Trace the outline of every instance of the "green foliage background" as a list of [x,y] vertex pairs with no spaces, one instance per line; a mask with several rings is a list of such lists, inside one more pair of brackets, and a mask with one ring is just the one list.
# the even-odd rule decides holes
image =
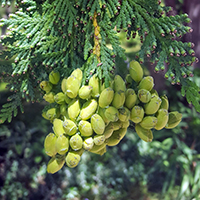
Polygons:
[[[180,86],[172,86],[167,82],[165,82],[165,88],[159,91],[160,94],[166,93],[170,101],[170,110],[177,110],[183,114],[183,120],[178,127],[172,130],[163,130],[158,132],[154,131],[154,140],[150,143],[146,143],[139,139],[135,132],[133,127],[130,127],[126,136],[117,146],[111,148],[102,156],[85,152],[80,163],[75,169],[70,169],[65,167],[57,173],[53,175],[46,173],[46,165],[49,158],[43,151],[43,144],[45,136],[51,131],[51,124],[41,117],[41,111],[45,105],[41,104],[24,102],[24,114],[19,114],[10,124],[6,123],[0,126],[0,199],[24,200],[28,199],[61,200],[99,200],[103,199],[108,200],[127,200],[136,199],[140,200],[148,199],[179,200],[200,199],[200,147],[199,143],[200,115],[181,95]],[[136,41],[131,40],[127,41],[122,39],[122,44],[127,50],[126,56],[131,60],[140,47]],[[4,84],[0,83],[0,105],[4,105],[11,92],[4,90]],[[194,77],[190,79],[200,86],[200,69],[194,70]],[[116,64],[127,66],[120,58]],[[123,76],[123,71],[117,71]],[[146,67],[146,74],[150,73]],[[122,34],[120,37],[124,38]]]

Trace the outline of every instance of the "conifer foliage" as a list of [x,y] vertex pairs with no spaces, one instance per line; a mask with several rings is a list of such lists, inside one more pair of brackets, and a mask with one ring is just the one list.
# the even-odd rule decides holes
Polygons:
[[[8,88],[16,94],[10,97],[11,101],[3,106],[0,113],[0,124],[11,119],[12,114],[17,115],[16,107],[20,107],[22,111],[22,99],[33,102],[41,100],[39,83],[47,78],[52,70],[58,70],[62,78],[67,77],[74,69],[79,68],[83,71],[83,86],[95,73],[107,88],[113,77],[116,55],[126,59],[125,50],[120,46],[120,42],[116,32],[125,31],[127,39],[132,38],[138,35],[141,41],[141,49],[136,55],[136,60],[141,63],[148,59],[151,63],[156,63],[155,70],[156,72],[167,69],[165,76],[173,84],[182,84],[182,94],[189,98],[189,101],[193,103],[196,109],[200,111],[199,103],[197,99],[199,88],[189,79],[193,72],[188,69],[190,65],[197,61],[192,43],[184,43],[178,40],[181,36],[193,30],[184,24],[191,22],[186,14],[167,17],[167,13],[172,9],[169,7],[161,6],[161,0],[119,0],[73,0],[69,1],[63,0],[49,0],[43,1],[35,0],[15,0],[16,11],[10,14],[8,19],[0,19],[0,27],[7,26],[7,33],[1,37],[1,42],[3,49],[0,53],[1,64],[0,65],[0,79],[8,83]],[[10,1],[0,0],[2,7],[11,5]],[[188,92],[185,91],[190,88]]]

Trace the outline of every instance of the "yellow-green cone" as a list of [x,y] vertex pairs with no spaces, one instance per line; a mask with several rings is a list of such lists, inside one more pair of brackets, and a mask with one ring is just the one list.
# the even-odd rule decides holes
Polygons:
[[154,80],[152,76],[145,76],[147,77],[143,77],[143,78],[140,82],[138,86],[139,89],[145,89],[149,91],[151,91],[154,86]]
[[45,153],[48,155],[52,157],[56,155],[57,151],[55,146],[56,140],[57,138],[55,134],[51,133],[49,133],[45,138],[44,145]]
[[47,165],[47,172],[53,174],[60,170],[64,165],[65,161],[65,157],[61,156],[55,156],[53,157],[49,160],[49,161]]
[[52,92],[48,92],[50,93],[45,94],[43,97],[44,100],[50,103],[54,103],[55,102],[54,97],[54,93]]
[[145,116],[141,122],[140,121],[140,126],[143,128],[147,129],[151,129],[154,128],[157,122],[158,121],[156,117],[152,116],[146,116],[146,118]]
[[134,123],[138,123],[141,122],[144,116],[144,109],[140,106],[134,106],[131,111],[130,116],[130,120],[134,122]]
[[53,120],[57,117],[58,117],[56,108],[51,108],[47,110],[46,115],[47,118],[52,121]]
[[68,77],[66,81],[66,89],[65,93],[66,93],[68,97],[73,98],[77,98],[75,97],[79,94],[78,93],[80,86],[80,81],[73,75],[72,75]]
[[125,104],[124,102],[125,107],[129,108],[127,109],[132,109],[133,107],[136,103],[137,99],[137,95],[133,89],[131,88],[130,88],[126,90],[125,97],[126,95]]
[[78,79],[79,83],[80,84],[81,84],[83,75],[82,70],[81,70],[78,68],[74,70],[71,74],[71,77],[73,75],[74,76]]
[[106,107],[104,114],[107,119],[112,122],[114,122],[118,120],[119,118],[119,112],[115,107],[111,106],[110,105],[107,109]]
[[96,111],[98,104],[96,100],[95,99],[91,99],[89,100],[85,103],[84,103],[80,112],[80,116],[79,114],[80,119],[85,120],[89,119]]
[[75,121],[75,120],[78,116],[80,112],[80,106],[79,99],[74,99],[69,103],[68,108],[68,115],[71,120]]
[[120,90],[124,91],[125,93],[126,89],[126,86],[124,81],[120,75],[115,75],[113,86],[115,92],[119,91]]
[[105,141],[106,145],[111,146],[115,146],[116,145],[121,141],[120,136],[118,133],[119,132],[114,131],[112,135],[107,139]]
[[60,78],[60,73],[57,71],[52,71],[49,75],[49,81],[53,84],[55,85],[59,82]]
[[81,134],[81,136],[86,137],[91,136],[93,134],[93,130],[90,122],[83,120],[81,120],[78,125],[79,130]]
[[112,106],[118,109],[122,107],[125,101],[125,92],[123,90],[119,90],[115,92],[112,103]]
[[157,122],[155,127],[153,127],[157,130],[160,130],[165,127],[168,121],[169,115],[167,110],[162,108],[161,109],[160,108],[156,114]]
[[92,115],[91,120],[91,124],[92,128],[96,134],[100,135],[103,134],[103,133],[105,129],[105,123],[101,116],[97,114],[93,114],[95,115]]
[[177,111],[174,111],[169,113],[169,118],[167,123],[165,127],[167,129],[171,129],[176,127],[181,122],[182,118],[182,114]]
[[130,118],[130,111],[127,109],[129,108],[123,107],[119,109],[118,108],[119,114],[119,120],[121,120],[123,122],[128,121]]
[[53,130],[57,137],[60,135],[64,134],[65,132],[64,128],[63,127],[63,121],[57,118],[55,120],[54,118],[53,125]]
[[87,86],[86,85],[82,86],[79,90],[79,97],[82,99],[89,99],[91,96],[92,88],[93,90],[92,86]]
[[104,112],[105,114],[105,108],[103,108],[99,107],[98,110],[98,114],[101,116],[105,123],[105,125],[108,125],[110,121],[106,118]]
[[85,138],[83,142],[83,147],[85,150],[89,150],[92,149],[93,145],[94,147],[94,141],[92,137],[87,137],[89,138]]
[[132,79],[136,82],[140,82],[142,80],[143,76],[143,70],[141,66],[137,61],[134,60],[130,62],[130,66],[129,71],[130,74]]
[[63,155],[68,151],[69,147],[69,137],[67,137],[64,135],[59,135],[56,140],[55,146],[58,154]]
[[97,98],[95,97],[99,97],[100,91],[100,86],[99,79],[95,73],[89,80],[89,81],[88,85],[92,87],[92,89],[91,96]]
[[101,93],[99,97],[99,105],[101,108],[105,108],[109,106],[113,100],[114,94],[114,90],[112,88],[108,87],[109,88],[105,88]]
[[161,96],[162,104],[161,102],[160,108],[162,108],[168,110],[169,108],[169,103],[168,99],[166,95],[162,95],[164,96]]
[[65,159],[66,163],[68,167],[72,168],[76,167],[79,163],[81,158],[79,154],[73,151],[74,152],[68,152],[68,153]]
[[77,133],[78,134],[76,134],[71,137],[69,142],[72,149],[77,151],[78,150],[82,148],[83,144],[83,140],[81,136]]
[[138,96],[139,100],[143,103],[148,103],[151,99],[151,94],[148,90],[144,89],[140,89],[138,92]]
[[94,143],[94,147],[93,145],[92,149],[88,150],[91,151],[89,152],[96,153],[104,148],[105,148],[106,144],[104,143],[100,145],[95,145]]
[[152,115],[156,113],[158,110],[161,104],[162,100],[157,95],[153,94],[150,101],[144,105],[144,109],[146,114],[148,115]]
[[40,84],[40,88],[47,93],[49,93],[50,92],[52,88],[52,84],[48,81],[42,81]]
[[105,140],[105,136],[103,135],[95,135],[93,139],[95,145],[99,145],[103,144]]
[[65,102],[66,95],[62,92],[58,92],[60,93],[57,93],[54,97],[55,102],[58,104],[64,104]]
[[65,119],[63,123],[63,127],[65,131],[66,134],[70,136],[74,135],[75,134],[77,130],[77,126],[76,125],[72,120],[66,119]]
[[112,134],[114,130],[114,126],[113,123],[109,123],[106,127],[104,133],[103,134],[105,137],[105,139],[109,138]]
[[149,129],[145,129],[143,128],[138,124],[135,125],[135,130],[137,134],[140,138],[146,142],[151,142],[153,138],[153,135],[151,130]]

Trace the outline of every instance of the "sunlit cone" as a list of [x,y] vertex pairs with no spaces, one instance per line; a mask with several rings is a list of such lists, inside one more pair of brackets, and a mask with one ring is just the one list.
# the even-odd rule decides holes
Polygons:
[[109,138],[112,134],[114,130],[114,126],[113,123],[109,123],[106,127],[103,134],[105,137],[105,139]]
[[59,82],[60,78],[60,73],[57,71],[52,71],[49,75],[49,81],[53,84],[55,85]]
[[115,75],[114,79],[113,88],[116,93],[118,91],[121,90],[125,92],[126,90],[126,86],[124,81],[120,75]]
[[79,79],[77,78],[73,75],[72,75],[68,77],[66,81],[66,91],[63,93],[66,93],[68,97],[72,98],[76,98],[76,97],[78,94],[80,86],[81,85]]
[[81,159],[81,157],[78,153],[74,152],[68,152],[68,153],[65,159],[66,163],[68,167],[72,168],[76,167],[79,163]]
[[77,133],[78,134],[76,134],[72,136],[71,135],[70,141],[70,145],[73,150],[78,150],[82,148],[83,144],[83,140],[81,136]]
[[148,90],[142,89],[141,88],[138,92],[138,96],[139,100],[143,103],[148,103],[151,99],[151,94]]
[[80,116],[79,114],[80,119],[85,120],[89,119],[96,111],[98,104],[96,100],[95,99],[91,99],[89,100],[83,104],[82,109],[81,107]]
[[54,97],[54,93],[52,92],[50,92],[48,93],[43,96],[43,98],[46,102],[53,103],[55,102]]
[[65,131],[66,134],[70,136],[74,135],[75,134],[77,130],[77,126],[76,125],[72,120],[66,119],[65,119],[63,123],[63,127]]
[[165,127],[167,129],[171,129],[176,127],[181,122],[182,118],[182,114],[177,111],[173,111],[175,112],[170,112],[169,114],[169,118],[167,123]]
[[63,78],[61,84],[61,88],[62,92],[66,94],[67,88],[67,78]]
[[65,157],[63,156],[55,156],[51,158],[47,165],[47,172],[53,174],[60,170],[64,165],[65,163]]
[[160,130],[165,127],[168,121],[169,115],[167,110],[162,108],[158,110],[156,114],[157,122],[155,127],[153,127],[157,130]]
[[101,116],[97,114],[93,114],[95,115],[92,115],[91,120],[91,124],[92,128],[96,134],[100,135],[103,134],[103,133],[105,129],[105,123]]
[[147,129],[151,129],[154,128],[157,122],[158,121],[156,117],[152,116],[146,116],[146,118],[145,116],[141,122],[140,121],[140,126],[143,128]]
[[71,120],[75,121],[75,120],[78,116],[80,112],[80,104],[79,99],[74,99],[69,103],[68,108],[68,115]]
[[138,123],[141,122],[144,116],[144,109],[140,106],[134,106],[131,111],[130,116],[130,120],[134,122],[134,123]]
[[79,81],[80,86],[82,81],[83,75],[83,73],[81,69],[78,68],[76,69],[70,74],[76,77]]
[[151,142],[153,139],[153,135],[151,130],[149,129],[145,129],[143,128],[138,124],[135,125],[135,130],[137,134],[140,138],[146,142]]
[[99,79],[95,73],[89,80],[89,81],[88,85],[92,87],[92,89],[91,96],[94,97],[99,97],[100,91],[100,86]]
[[91,94],[93,87],[84,85],[85,86],[82,86],[79,90],[79,97],[82,99],[89,99],[91,96]]
[[127,109],[132,109],[133,107],[136,103],[137,99],[137,95],[133,89],[130,88],[126,90],[125,97],[126,95],[124,106],[125,104],[125,107],[129,108]]
[[137,61],[134,60],[130,62],[130,66],[129,71],[130,74],[132,79],[136,82],[140,82],[142,80],[143,76],[143,70],[141,66]]
[[59,135],[56,140],[55,146],[58,154],[63,155],[68,151],[69,147],[69,137],[62,134],[63,135]]
[[58,104],[64,104],[65,102],[66,95],[62,92],[58,92],[60,93],[57,93],[54,97],[55,102]]
[[83,147],[85,150],[89,150],[92,149],[93,145],[94,147],[94,141],[92,137],[88,137],[84,139],[83,143]]
[[57,151],[55,145],[57,137],[56,136],[54,133],[49,133],[45,138],[44,145],[45,153],[50,156],[52,157],[56,155]]
[[152,76],[145,76],[147,77],[143,77],[138,86],[139,89],[145,89],[149,91],[151,91],[154,86],[154,80]]
[[146,114],[148,115],[152,115],[156,113],[158,110],[161,104],[162,100],[158,96],[154,94],[153,96],[152,94],[151,100],[147,103],[144,105],[144,109]]
[[161,102],[160,108],[162,108],[168,110],[169,108],[169,103],[168,99],[166,95],[162,95],[164,96],[161,96],[162,104]]
[[81,120],[78,125],[79,130],[81,134],[81,136],[86,137],[91,136],[93,134],[93,130],[90,122],[83,120]]
[[125,99],[125,92],[121,90],[119,90],[115,92],[112,103],[112,106],[118,109],[122,107],[124,105]]
[[118,120],[119,118],[119,112],[115,107],[111,106],[110,105],[107,109],[106,107],[104,114],[107,119],[112,122],[114,122]]
[[112,88],[108,87],[109,88],[105,88],[101,93],[99,97],[99,105],[101,108],[105,108],[109,106],[111,103],[113,99],[114,95],[114,90]]
[[105,140],[105,136],[103,135],[95,135],[93,139],[95,145],[99,145],[103,144]]
[[60,119],[57,118],[53,120],[53,130],[57,137],[60,135],[64,134],[65,132],[64,128],[63,127],[63,121]]
[[52,88],[52,84],[48,81],[42,81],[40,84],[40,88],[47,93],[49,93],[50,92]]
[[123,121],[121,122],[128,121],[130,118],[130,111],[127,109],[129,108],[123,107],[119,109],[118,108],[119,114],[119,120]]

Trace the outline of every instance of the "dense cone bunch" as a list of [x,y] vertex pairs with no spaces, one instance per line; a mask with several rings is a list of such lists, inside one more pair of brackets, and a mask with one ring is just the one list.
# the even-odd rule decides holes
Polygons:
[[[53,131],[47,135],[44,142],[44,146],[46,154],[52,157],[48,163],[47,170],[50,173],[54,173],[61,169],[65,162],[69,168],[73,168],[77,166],[84,151],[89,151],[96,154],[103,155],[106,151],[106,146],[115,146],[122,140],[126,133],[131,120],[135,125],[135,131],[142,140],[149,142],[153,139],[152,129],[160,130],[164,128],[170,129],[176,127],[181,121],[182,115],[176,111],[172,112],[168,112],[169,103],[166,96],[159,97],[158,93],[153,89],[154,85],[153,77],[149,76],[143,76],[143,69],[137,61],[130,61],[129,73],[124,81],[120,75],[115,76],[107,88],[95,74],[89,79],[87,84],[82,84],[83,74],[79,68],[73,71],[70,76],[61,80],[59,72],[53,71],[49,74],[49,80],[40,82],[41,89],[47,93],[43,97],[51,106],[43,113],[43,117],[51,121],[53,125]],[[58,93],[53,92],[59,90]]]

